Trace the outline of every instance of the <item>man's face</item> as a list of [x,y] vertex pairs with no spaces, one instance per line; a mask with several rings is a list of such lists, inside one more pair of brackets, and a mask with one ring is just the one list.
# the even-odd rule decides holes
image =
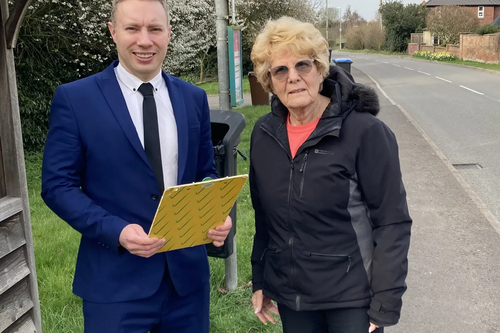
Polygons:
[[108,28],[117,47],[118,57],[121,64],[126,70],[144,82],[148,82],[159,73],[166,55],[171,33],[171,27],[167,25],[167,14],[161,3],[157,1],[125,0],[117,5],[115,13],[114,22],[108,22]]

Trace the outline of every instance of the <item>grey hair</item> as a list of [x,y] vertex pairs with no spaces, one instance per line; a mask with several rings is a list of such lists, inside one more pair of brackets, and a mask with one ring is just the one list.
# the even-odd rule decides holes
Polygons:
[[[169,7],[166,1],[167,0],[141,0],[144,1],[156,1],[160,3],[165,10],[167,17],[167,28],[170,24],[170,18],[169,11]],[[126,0],[114,0],[112,1],[111,18],[110,17],[111,21],[115,26],[115,16],[117,5]]]

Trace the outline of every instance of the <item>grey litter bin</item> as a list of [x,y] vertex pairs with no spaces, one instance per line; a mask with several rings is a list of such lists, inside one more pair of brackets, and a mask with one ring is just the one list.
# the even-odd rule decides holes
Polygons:
[[[230,111],[210,110],[212,141],[214,152],[214,158],[218,174],[220,178],[224,177],[237,175],[237,163],[238,145],[241,139],[241,134],[245,126],[245,117],[241,113]],[[209,256],[221,258],[228,258],[233,252],[234,237],[236,232],[236,202],[228,215],[231,216],[233,224],[232,228],[222,247],[216,247],[211,244],[206,245],[207,251]],[[245,160],[247,158],[241,153],[240,153]]]
[[352,60],[349,58],[340,58],[338,59],[333,59],[333,62],[338,66],[342,68],[348,72],[349,73],[351,73],[351,68]]

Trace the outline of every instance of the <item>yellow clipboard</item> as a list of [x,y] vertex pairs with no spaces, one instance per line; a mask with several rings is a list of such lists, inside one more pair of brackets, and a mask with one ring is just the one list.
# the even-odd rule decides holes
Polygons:
[[211,243],[212,239],[208,238],[207,234],[209,230],[223,224],[235,202],[248,176],[243,175],[229,177],[171,187],[165,190],[154,218],[148,237],[153,238],[162,238],[166,240],[165,244],[158,252],[163,252],[205,244]]

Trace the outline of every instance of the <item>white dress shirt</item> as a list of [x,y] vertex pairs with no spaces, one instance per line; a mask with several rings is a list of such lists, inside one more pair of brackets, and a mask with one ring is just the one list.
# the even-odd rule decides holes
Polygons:
[[[178,161],[178,143],[177,128],[169,93],[165,82],[160,71],[150,82],[154,89],[154,95],[157,111],[160,145],[164,184],[165,188],[177,185]],[[119,64],[114,70],[132,120],[142,145],[144,147],[143,109],[142,111],[143,100],[143,96],[138,90],[139,86],[144,82],[131,74],[127,71]]]

